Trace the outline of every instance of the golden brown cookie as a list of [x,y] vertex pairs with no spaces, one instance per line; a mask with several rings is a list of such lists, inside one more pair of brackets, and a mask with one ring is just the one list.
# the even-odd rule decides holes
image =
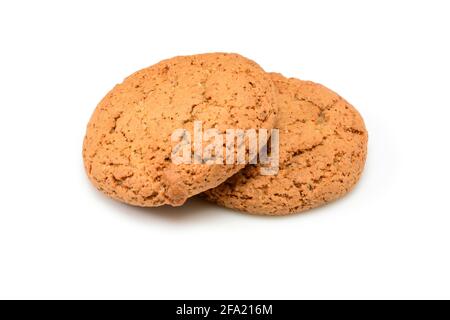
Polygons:
[[245,166],[241,164],[173,164],[171,157],[173,142],[171,138],[175,130],[182,128],[192,132],[195,121],[202,121],[203,130],[216,127],[221,133],[230,128],[246,129],[251,128],[273,128],[277,107],[273,100],[275,90],[270,78],[256,63],[236,54],[212,53],[189,56],[182,56],[169,59],[135,73],[113,88],[98,105],[88,125],[83,148],[83,156],[86,170],[90,179],[96,187],[111,197],[129,204],[141,206],[180,205],[189,197],[211,188],[215,187]]
[[276,126],[280,131],[279,137],[280,143],[280,162],[278,175],[260,175],[259,165],[250,165],[216,188],[204,192],[208,199],[224,206],[253,214],[282,215],[299,212],[322,205],[345,195],[357,182],[365,164],[368,136],[363,120],[357,111],[346,101],[335,93],[320,84],[293,79],[288,79],[279,74],[271,74],[278,91],[279,112]]

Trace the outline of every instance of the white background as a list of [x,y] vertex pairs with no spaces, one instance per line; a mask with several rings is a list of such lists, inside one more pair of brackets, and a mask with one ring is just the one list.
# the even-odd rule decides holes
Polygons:
[[[249,298],[450,298],[450,226],[449,185],[450,46],[449,35],[450,25],[448,1],[272,1],[228,1],[26,1],[1,1],[0,9],[0,298]],[[85,127],[95,106],[108,90],[130,73],[168,57],[212,51],[237,52],[257,61],[264,69],[322,83],[338,92],[358,108],[365,119],[370,137],[368,162],[362,179],[354,191],[342,200],[305,214],[279,218],[248,216],[195,200],[180,208],[138,209],[109,200],[90,186],[83,169],[81,151]]]

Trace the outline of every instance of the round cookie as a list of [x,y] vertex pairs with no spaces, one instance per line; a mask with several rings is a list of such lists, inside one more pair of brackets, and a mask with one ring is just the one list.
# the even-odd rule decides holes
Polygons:
[[320,84],[294,79],[288,79],[279,74],[271,74],[278,91],[279,112],[276,126],[279,130],[279,171],[277,175],[260,175],[260,165],[249,165],[217,188],[204,192],[208,199],[223,206],[254,214],[281,215],[299,212],[322,205],[345,195],[357,182],[362,172],[366,159],[368,135],[363,120],[357,111],[347,102],[335,93]]
[[277,107],[274,101],[275,89],[270,77],[254,62],[236,54],[212,53],[189,56],[182,56],[169,59],[135,73],[113,88],[101,101],[94,112],[88,125],[83,147],[83,156],[86,172],[94,185],[110,197],[137,206],[181,205],[191,196],[217,186],[245,166],[241,164],[208,164],[204,162],[193,164],[176,164],[172,162],[171,153],[174,146],[172,135],[176,129],[185,129],[192,133],[195,121],[201,121],[203,132],[209,128],[216,128],[220,133],[230,128],[262,128],[271,129],[274,125]]

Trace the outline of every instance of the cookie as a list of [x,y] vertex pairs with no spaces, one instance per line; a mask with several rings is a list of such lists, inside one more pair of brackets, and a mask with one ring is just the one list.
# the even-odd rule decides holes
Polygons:
[[108,196],[126,203],[139,206],[181,205],[191,196],[217,186],[245,166],[245,164],[208,164],[203,161],[195,163],[177,163],[172,162],[173,134],[176,130],[182,129],[192,132],[195,124],[201,121],[203,131],[213,127],[222,133],[231,128],[264,128],[268,129],[273,128],[278,105],[274,103],[275,90],[271,78],[254,62],[236,54],[211,53],[189,56],[181,56],[166,60],[131,75],[109,92],[98,105],[89,122],[83,146],[83,156],[86,172],[94,185]]
[[322,85],[292,78],[288,79],[279,74],[271,74],[278,92],[279,111],[276,126],[279,130],[279,170],[277,175],[260,175],[260,165],[249,165],[217,188],[205,192],[206,198],[223,206],[254,214],[282,215],[300,212],[319,206],[343,196],[356,184],[363,170],[366,158],[368,135],[363,120],[357,110],[341,97]]

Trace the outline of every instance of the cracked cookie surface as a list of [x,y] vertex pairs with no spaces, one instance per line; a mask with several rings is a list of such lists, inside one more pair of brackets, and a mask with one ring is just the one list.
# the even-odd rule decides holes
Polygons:
[[280,160],[278,175],[268,176],[260,175],[259,165],[249,165],[238,173],[219,186],[204,193],[208,199],[223,206],[254,214],[282,215],[300,212],[319,206],[343,196],[356,184],[363,170],[367,152],[368,135],[363,120],[357,110],[337,94],[319,84],[292,78],[288,79],[279,74],[271,74],[278,92],[277,99],[279,106],[278,118],[275,127],[279,129],[280,146],[279,150]]
[[202,121],[203,131],[213,127],[224,133],[226,129],[273,128],[278,107],[273,100],[275,90],[271,78],[254,62],[236,54],[213,53],[188,56],[182,56],[169,59],[135,73],[113,88],[101,101],[94,112],[88,125],[83,147],[83,157],[86,171],[93,184],[108,196],[126,203],[139,206],[181,205],[189,197],[211,188],[215,187],[244,167],[244,165],[206,164],[174,164],[171,160],[172,143],[171,136],[174,130],[182,128],[192,132],[195,121]]

